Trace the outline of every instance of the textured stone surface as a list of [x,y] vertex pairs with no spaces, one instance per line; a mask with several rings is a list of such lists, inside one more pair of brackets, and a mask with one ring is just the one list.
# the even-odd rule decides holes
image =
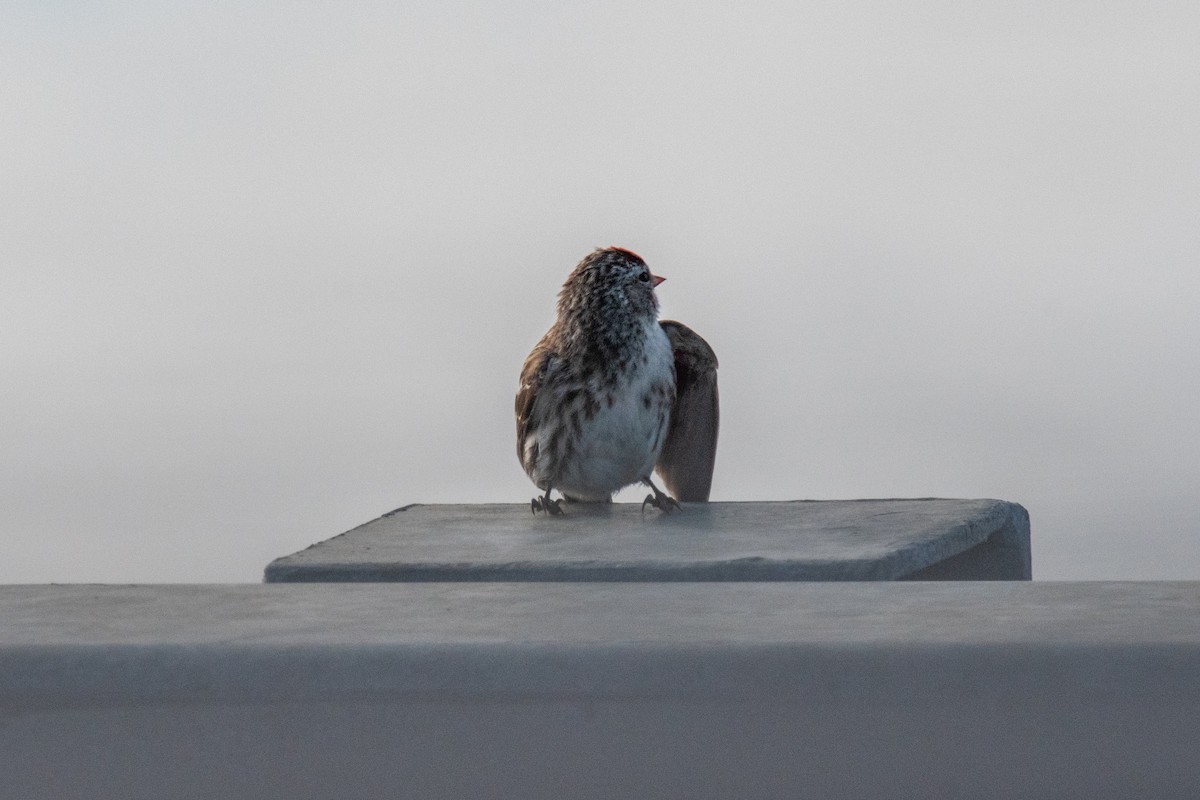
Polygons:
[[1190,797],[1200,782],[1200,714],[1200,583],[921,583],[799,583],[449,584],[0,587],[0,796],[19,798],[187,798],[422,797],[557,798]]
[[995,500],[907,499],[891,500],[760,502],[690,504],[667,516],[651,508],[643,515],[638,505],[567,506],[563,516],[531,515],[528,506],[512,504],[407,506],[343,534],[271,563],[264,574],[267,582],[326,581],[836,581],[919,579],[1030,579],[1029,515],[1019,505]]

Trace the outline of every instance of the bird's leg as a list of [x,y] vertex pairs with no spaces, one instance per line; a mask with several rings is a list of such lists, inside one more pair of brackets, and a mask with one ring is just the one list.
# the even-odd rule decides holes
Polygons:
[[642,479],[643,483],[649,486],[653,493],[645,498],[642,504],[642,511],[644,515],[646,505],[649,504],[661,510],[666,513],[670,513],[674,509],[681,509],[680,504],[673,498],[659,490],[654,484],[648,475]]
[[552,500],[550,497],[551,490],[548,486],[544,496],[534,497],[531,501],[531,512],[536,515],[537,511],[545,511],[551,515],[558,515],[563,513],[560,506],[561,500]]

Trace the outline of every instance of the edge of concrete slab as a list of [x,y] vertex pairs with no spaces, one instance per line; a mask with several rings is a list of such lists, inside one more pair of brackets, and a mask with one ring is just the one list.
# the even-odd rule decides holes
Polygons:
[[[924,536],[885,553],[874,552],[868,557],[824,557],[802,553],[755,552],[752,534],[724,557],[690,551],[688,539],[673,538],[674,552],[651,555],[624,550],[616,537],[608,550],[591,547],[580,558],[562,554],[549,541],[541,552],[529,547],[520,559],[509,555],[519,549],[495,546],[493,551],[464,553],[465,546],[448,543],[444,555],[380,554],[387,541],[380,538],[381,526],[387,526],[387,536],[405,537],[408,512],[492,515],[507,512],[510,519],[500,519],[498,534],[481,525],[479,536],[493,545],[505,535],[519,543],[525,531],[508,531],[513,519],[525,519],[527,509],[517,504],[483,504],[408,505],[302,551],[275,559],[264,569],[264,582],[293,582],[604,581],[1005,580],[1031,580],[1029,513],[1019,504],[998,500],[954,500],[937,498],[842,500],[707,504],[708,509],[756,511],[794,506],[799,510],[834,506],[871,508],[877,504],[966,503],[978,505],[973,516],[951,521],[939,537]],[[570,522],[562,536],[578,535],[579,525],[611,526],[614,513],[629,513],[621,508]],[[374,553],[367,543],[349,555],[333,552],[371,531],[376,535]],[[677,527],[688,524],[686,520],[663,520]]]

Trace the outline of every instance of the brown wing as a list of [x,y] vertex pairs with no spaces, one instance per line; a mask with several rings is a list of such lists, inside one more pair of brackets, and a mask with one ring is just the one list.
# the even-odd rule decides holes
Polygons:
[[661,325],[671,341],[676,366],[676,397],[666,439],[656,466],[669,494],[682,502],[707,502],[714,468],[719,424],[719,411],[716,355],[705,340],[685,325],[674,321],[662,321]]
[[528,454],[525,447],[526,438],[535,430],[536,405],[540,390],[545,386],[547,374],[556,355],[547,347],[544,338],[533,350],[524,363],[521,373],[519,387],[515,400],[515,409],[517,436],[516,446],[518,458],[527,473],[531,473],[538,456],[536,444]]

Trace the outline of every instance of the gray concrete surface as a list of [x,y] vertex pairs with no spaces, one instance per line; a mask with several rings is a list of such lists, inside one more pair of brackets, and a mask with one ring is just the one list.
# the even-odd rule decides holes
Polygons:
[[997,500],[907,499],[889,500],[762,502],[691,504],[668,516],[650,508],[644,515],[637,504],[570,505],[563,516],[531,515],[527,504],[415,505],[402,508],[343,534],[272,562],[265,570],[266,582],[395,581],[802,581],[1030,579],[1031,573],[1029,517],[1022,506]]
[[1196,583],[595,583],[0,587],[0,796],[26,800],[86,798],[600,798],[1193,797],[1200,788],[1200,584]]

